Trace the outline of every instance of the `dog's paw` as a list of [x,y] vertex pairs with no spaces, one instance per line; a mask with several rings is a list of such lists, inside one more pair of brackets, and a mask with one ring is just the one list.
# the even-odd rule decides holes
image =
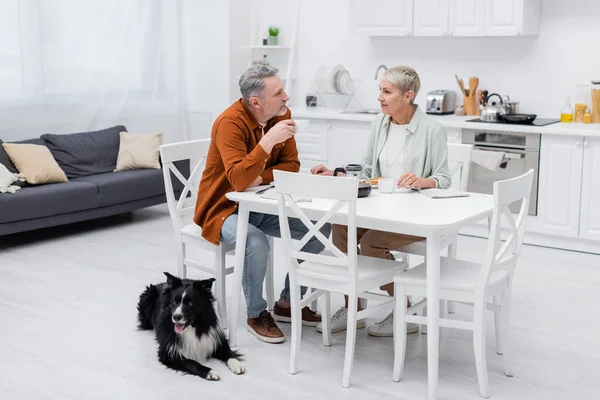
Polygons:
[[228,367],[233,373],[238,374],[242,374],[245,372],[245,368],[243,364],[238,360],[234,358],[230,358],[227,362]]
[[207,375],[206,378],[208,380],[213,380],[215,381],[220,380],[220,376],[219,375],[216,371],[212,370],[210,370]]

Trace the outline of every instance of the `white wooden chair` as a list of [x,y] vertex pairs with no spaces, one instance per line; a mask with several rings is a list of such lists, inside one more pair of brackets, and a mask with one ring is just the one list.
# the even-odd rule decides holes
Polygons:
[[[466,191],[467,187],[472,155],[473,145],[468,144],[448,143],[448,160],[450,175],[453,181],[453,187],[461,191]],[[396,250],[401,253],[419,255],[425,257],[426,253],[426,241],[412,243]],[[458,234],[442,237],[441,245],[441,249],[448,248],[448,257],[452,258],[456,258],[457,248]],[[454,314],[454,305],[449,301],[447,311]],[[408,256],[406,259],[408,263]]]
[[[486,325],[485,310],[494,310],[497,350],[497,354],[503,354],[505,374],[512,377],[509,340],[509,319],[512,281],[523,241],[533,177],[533,169],[522,176],[494,183],[494,212],[492,217],[491,230],[482,264],[447,258],[442,258],[440,269],[440,299],[462,302],[474,305],[474,321],[466,321],[441,318],[439,326],[472,330],[477,373],[481,397],[490,397],[486,358]],[[393,374],[393,381],[399,381],[404,365],[406,341],[406,323],[410,322],[422,324],[426,323],[426,317],[411,315],[426,305],[426,299],[414,305],[407,310],[406,299],[408,295],[425,296],[427,287],[426,270],[426,262],[399,275],[394,279],[395,285],[394,345],[395,351]],[[522,200],[520,210],[515,219],[509,208],[510,203]],[[506,241],[502,241],[502,218],[509,233]]]
[[[175,235],[177,254],[177,275],[182,278],[187,278],[187,267],[192,267],[211,274],[215,279],[214,295],[216,299],[220,323],[223,328],[227,328],[228,321],[226,303],[226,275],[233,273],[233,267],[226,268],[226,253],[233,251],[236,246],[222,243],[217,246],[205,240],[202,236],[201,227],[195,224],[192,219],[198,194],[198,184],[203,171],[210,144],[210,139],[204,139],[168,144],[160,146],[160,153],[163,166],[163,174],[168,207]],[[267,300],[270,308],[274,303],[274,296],[272,266],[272,250],[267,271],[266,282]],[[192,260],[187,253],[187,246],[192,246],[213,253],[212,262],[206,262],[206,260]],[[186,179],[174,163],[183,160],[198,160],[191,169],[190,177]],[[171,175],[175,176],[184,186],[180,196],[176,199]],[[272,249],[272,239],[269,237]]]
[[[275,187],[278,197],[279,217],[287,264],[289,269],[292,315],[290,373],[297,374],[302,322],[301,317],[301,309],[315,299],[323,295],[325,300],[322,310],[323,332],[323,341],[325,346],[331,346],[330,305],[330,292],[342,293],[348,295],[348,325],[342,386],[348,387],[352,368],[356,335],[357,320],[366,317],[383,308],[391,309],[393,301],[390,297],[366,292],[392,281],[395,275],[406,268],[406,263],[368,257],[357,256],[356,219],[356,204],[358,188],[358,180],[354,178],[329,177],[274,171]],[[341,221],[337,219],[336,223],[343,223],[347,221],[348,233],[347,255],[335,247],[330,239],[325,237],[318,229],[333,218],[346,205],[347,220]],[[320,204],[328,212],[314,224],[295,200],[295,196],[313,198],[313,205]],[[297,217],[309,228],[309,232],[299,241],[292,241],[287,217]],[[317,255],[304,252],[300,250],[312,237],[316,237],[332,255],[322,254]],[[358,297],[367,297],[385,301],[385,303],[357,312]],[[300,286],[307,286],[316,290],[301,300]],[[302,264],[297,260],[306,260]]]

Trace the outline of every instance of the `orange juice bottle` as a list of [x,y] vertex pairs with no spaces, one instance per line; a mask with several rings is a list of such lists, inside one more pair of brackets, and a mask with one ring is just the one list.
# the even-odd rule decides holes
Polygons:
[[570,102],[570,98],[568,96],[565,101],[565,105],[563,107],[561,111],[561,122],[564,122],[569,123],[573,122],[573,109]]

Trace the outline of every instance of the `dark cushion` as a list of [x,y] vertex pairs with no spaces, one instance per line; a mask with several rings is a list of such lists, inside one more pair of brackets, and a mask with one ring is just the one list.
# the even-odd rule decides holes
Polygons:
[[105,206],[142,199],[165,194],[164,182],[161,169],[140,169],[138,170],[131,170],[105,173],[76,178],[71,182],[83,182],[97,185],[98,190],[100,206]]
[[127,131],[124,126],[116,126],[102,130],[69,134],[45,134],[41,136],[57,162],[69,179],[96,174],[111,172],[115,169],[120,143],[120,132]]
[[4,193],[0,195],[0,223],[19,221],[62,214],[77,211],[91,209],[97,207],[99,202],[97,191],[97,187],[93,184],[81,182],[66,182],[64,183],[48,184],[25,187],[13,194]]
[[0,141],[0,164],[2,164],[12,173],[18,173],[18,171],[12,162],[10,158],[4,149],[2,145],[3,141],[1,139]]

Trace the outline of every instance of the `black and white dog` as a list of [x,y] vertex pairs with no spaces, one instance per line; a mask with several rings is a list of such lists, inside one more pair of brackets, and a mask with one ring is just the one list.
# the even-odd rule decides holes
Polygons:
[[245,368],[241,362],[241,355],[231,349],[225,336],[218,323],[218,318],[213,307],[214,298],[210,292],[214,278],[199,281],[183,280],[165,272],[168,282],[148,286],[140,296],[138,307],[139,328],[143,330],[154,329],[158,346],[158,357],[160,362],[172,369],[195,375],[208,380],[220,380],[217,372],[201,364],[211,357],[226,363],[229,369],[236,374],[245,373]]

